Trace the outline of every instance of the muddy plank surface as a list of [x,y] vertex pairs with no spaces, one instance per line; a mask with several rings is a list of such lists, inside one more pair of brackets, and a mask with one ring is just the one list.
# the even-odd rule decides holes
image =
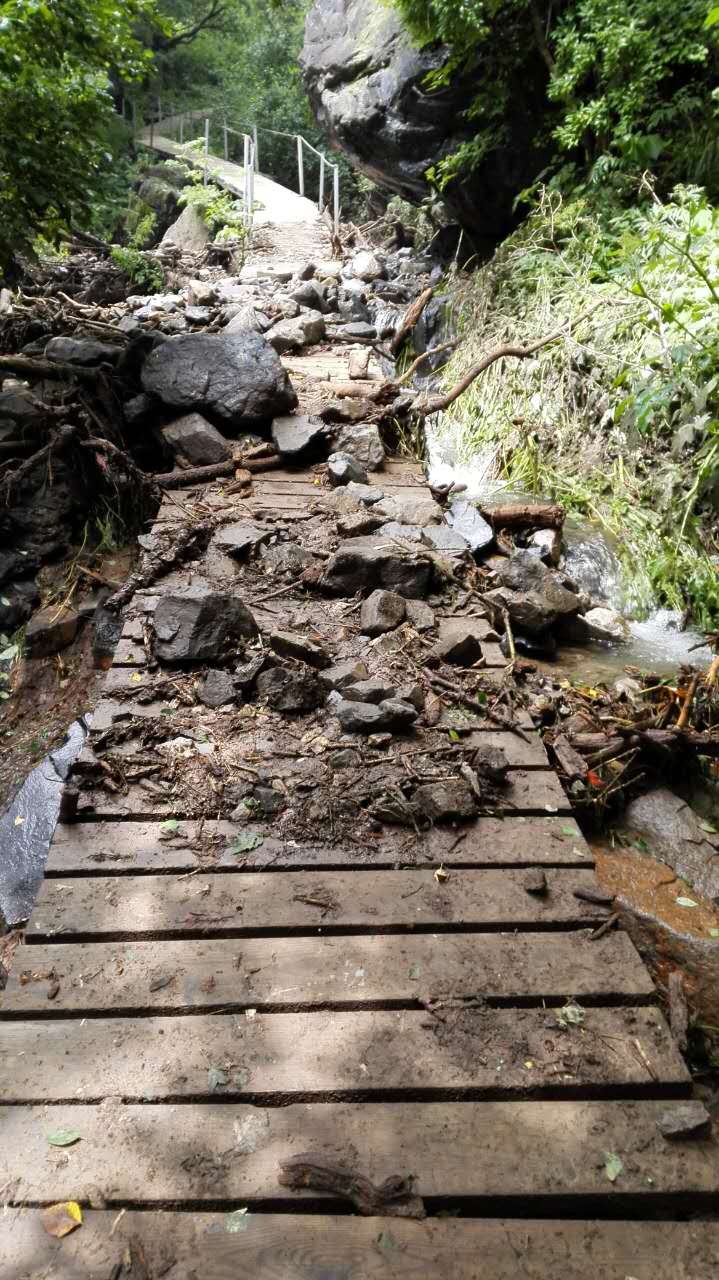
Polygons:
[[574,819],[546,816],[542,818],[482,818],[463,829],[435,828],[424,835],[421,841],[408,840],[406,833],[386,829],[371,845],[351,843],[336,845],[277,839],[266,824],[257,824],[265,839],[257,849],[247,851],[240,860],[231,850],[237,827],[228,821],[184,822],[170,840],[158,822],[81,822],[58,825],[49,854],[46,875],[135,873],[168,871],[215,870],[320,866],[390,868],[400,860],[404,864],[500,866],[566,865],[592,865],[592,854]]
[[525,891],[522,872],[510,870],[457,870],[440,883],[431,870],[255,873],[243,876],[218,873],[206,879],[200,875],[76,879],[66,882],[51,878],[44,882],[28,931],[28,941],[65,937],[133,937],[212,933],[255,933],[270,930],[297,932],[357,929],[373,932],[386,929],[501,928],[552,928],[593,924],[606,918],[606,909],[575,897],[575,889],[597,889],[590,870],[557,868],[549,876],[549,892],[542,897]]
[[[298,1203],[318,1193],[291,1192],[277,1184],[278,1163],[289,1156],[312,1151],[335,1163],[348,1163],[378,1184],[391,1175],[414,1173],[420,1195],[439,1198],[448,1205],[465,1196],[491,1212],[493,1199],[517,1197],[524,1215],[532,1216],[532,1197],[541,1197],[551,1216],[558,1216],[572,1198],[611,1196],[615,1213],[625,1196],[641,1194],[648,1214],[653,1196],[676,1195],[685,1211],[692,1195],[695,1211],[701,1197],[716,1197],[717,1139],[683,1143],[666,1142],[656,1124],[671,1102],[653,1101],[301,1104],[266,1109],[231,1103],[128,1105],[109,1097],[100,1105],[8,1106],[2,1109],[3,1143],[0,1153],[0,1184],[9,1203],[94,1199],[100,1187],[107,1200],[120,1204],[226,1202]],[[71,1148],[57,1149],[47,1142],[47,1134],[59,1128],[75,1130],[82,1136]],[[617,1154],[624,1167],[614,1183],[607,1181],[606,1152]],[[553,1215],[546,1202],[556,1200]]]
[[259,1007],[356,1006],[416,1001],[419,997],[448,991],[516,1004],[526,1000],[560,1006],[570,997],[581,1002],[642,1002],[654,998],[653,982],[626,934],[618,932],[593,942],[583,933],[566,938],[552,934],[523,934],[519,936],[445,934],[438,940],[434,935],[289,938],[144,942],[39,944],[20,952],[9,978],[0,1014],[56,1016],[60,1013],[170,1011]]
[[450,1219],[409,1222],[394,1218],[358,1218],[283,1214],[146,1212],[131,1210],[118,1217],[117,1211],[85,1211],[82,1229],[60,1241],[49,1238],[42,1228],[39,1209],[19,1209],[0,1219],[0,1252],[5,1260],[6,1280],[33,1280],[38,1275],[67,1280],[107,1280],[129,1247],[142,1247],[152,1275],[168,1280],[320,1280],[423,1280],[441,1276],[445,1280],[537,1280],[556,1277],[566,1280],[616,1280],[630,1275],[635,1280],[713,1280],[719,1255],[718,1223],[501,1220]]
[[680,1097],[691,1093],[691,1079],[662,1015],[657,1009],[586,1010],[582,1026],[561,1029],[558,1016],[541,1009],[521,1010],[475,1006],[460,1008],[439,1005],[434,1012],[408,1010],[259,1014],[252,1011],[241,1014],[11,1022],[4,1025],[0,1051],[0,1103],[99,1101],[110,1094],[135,1102],[249,1096],[272,1103],[289,1100],[433,1097],[587,1096],[601,1090],[616,1098],[627,1085],[655,1096],[665,1089]]

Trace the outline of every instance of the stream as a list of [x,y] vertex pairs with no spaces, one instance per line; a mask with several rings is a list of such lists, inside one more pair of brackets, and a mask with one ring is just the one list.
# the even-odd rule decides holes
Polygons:
[[[590,595],[595,603],[609,606],[627,619],[631,638],[623,644],[562,645],[555,667],[570,676],[581,676],[584,683],[609,682],[621,676],[628,665],[663,675],[674,674],[681,663],[707,666],[713,656],[701,634],[690,628],[680,630],[680,613],[656,606],[647,611],[628,581],[620,560],[597,523],[568,520],[565,526],[563,568],[580,590]],[[464,497],[486,501],[498,498],[532,502],[537,496],[510,491],[496,476],[496,456],[493,450],[480,451],[468,461],[458,460],[454,442],[446,432],[439,432],[427,425],[428,474],[432,484],[461,484],[466,486]]]

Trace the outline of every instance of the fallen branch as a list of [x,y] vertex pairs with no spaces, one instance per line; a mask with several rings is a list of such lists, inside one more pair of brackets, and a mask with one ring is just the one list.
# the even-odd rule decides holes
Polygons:
[[412,333],[424,310],[434,294],[434,288],[428,287],[409,305],[389,345],[389,349],[392,355],[396,355],[407,337]]
[[495,528],[515,528],[522,527],[559,529],[563,526],[565,515],[563,507],[558,504],[550,503],[522,504],[511,503],[506,505],[479,507],[482,516]]
[[276,455],[272,457],[257,459],[243,459],[242,462],[227,461],[204,466],[158,474],[154,478],[156,484],[165,489],[178,489],[224,477],[235,476],[236,471],[243,470],[256,473],[279,468],[282,464],[282,459]]
[[413,1191],[413,1177],[390,1176],[377,1187],[366,1177],[343,1166],[333,1164],[319,1154],[310,1153],[296,1155],[280,1161],[279,1184],[297,1190],[308,1189],[330,1193],[348,1200],[365,1216],[390,1216],[423,1219],[426,1215],[422,1199]]
[[77,427],[66,425],[61,427],[51,441],[36,452],[17,468],[6,475],[0,485],[0,495],[7,501],[12,488],[26,476],[34,470],[36,466],[45,460],[49,460],[53,453],[64,451],[75,438]]
[[428,679],[431,686],[437,691],[451,694],[455,701],[465,708],[478,714],[486,716],[495,723],[505,729],[515,733],[527,742],[532,741],[525,732],[508,718],[493,711],[486,705],[470,697],[459,690],[453,685],[436,675],[430,670],[425,667],[424,672]]
[[11,375],[19,377],[26,381],[53,380],[64,381],[71,378],[83,382],[95,382],[101,376],[102,368],[92,368],[38,360],[27,357],[15,356],[0,356],[0,376]]
[[429,359],[434,356],[454,348],[458,345],[459,339],[454,339],[429,349],[417,357],[408,368],[405,372],[393,385],[399,389],[407,384],[419,367]]

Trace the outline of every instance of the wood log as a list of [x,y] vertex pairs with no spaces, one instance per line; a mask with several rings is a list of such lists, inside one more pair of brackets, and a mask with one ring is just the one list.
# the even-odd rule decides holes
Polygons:
[[558,529],[563,526],[565,515],[564,509],[559,504],[544,502],[545,503],[527,504],[516,503],[488,506],[480,506],[480,512],[493,528],[547,528]]
[[0,356],[0,376],[9,375],[18,377],[26,381],[51,380],[64,380],[73,379],[78,381],[94,383],[101,377],[102,367],[92,368],[38,360],[16,355]]
[[178,489],[224,477],[234,477],[236,471],[241,470],[257,473],[279,468],[282,464],[281,458],[276,455],[271,457],[256,459],[245,459],[240,463],[233,461],[228,461],[159,474],[154,477],[155,482],[165,489]]
[[435,290],[429,286],[409,305],[389,345],[390,352],[394,355],[398,353],[404,341],[414,329],[425,308],[433,296]]

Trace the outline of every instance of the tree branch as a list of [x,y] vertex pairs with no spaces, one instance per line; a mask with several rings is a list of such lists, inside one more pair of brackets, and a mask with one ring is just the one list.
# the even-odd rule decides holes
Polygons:
[[191,43],[203,30],[223,30],[224,20],[227,15],[227,7],[223,0],[211,0],[209,10],[192,27],[181,29],[171,36],[157,35],[152,43],[156,52],[168,52],[182,44]]

